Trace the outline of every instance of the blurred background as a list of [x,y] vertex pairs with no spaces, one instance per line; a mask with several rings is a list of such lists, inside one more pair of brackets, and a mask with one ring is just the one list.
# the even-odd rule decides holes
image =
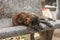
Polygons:
[[[57,7],[56,0],[41,0],[41,5],[42,5],[42,12],[45,17],[50,17],[50,18],[53,18],[56,19],[56,7]],[[14,4],[12,4],[12,2],[10,0],[0,0],[0,19],[2,17],[2,15],[5,15],[5,16],[3,16],[3,19],[5,16],[8,16],[10,18],[11,16],[9,16],[9,15],[11,15],[12,12],[12,10],[11,10],[12,8],[11,7],[12,7]],[[15,37],[7,38],[6,39],[0,39],[0,40],[29,40],[29,38],[27,38],[29,34],[26,35],[20,35]],[[54,31],[53,38],[52,40],[60,40],[60,29],[57,29]],[[37,40],[39,37],[38,33],[35,34],[35,38]],[[11,12],[9,15],[3,14],[5,9],[5,13],[9,13],[9,11]],[[8,6],[10,6],[11,3],[11,7],[9,8],[10,10],[7,10],[8,9]],[[2,5],[4,1],[5,2],[5,4],[7,4],[7,5]],[[16,8],[15,10],[13,10],[13,11],[16,11],[17,8],[15,7]],[[9,5],[7,2],[9,2],[10,1]],[[17,4],[17,1],[15,0]],[[20,9],[18,9],[18,12]],[[17,6],[18,8],[20,8]],[[6,12],[6,11],[8,11],[8,12]],[[6,9],[3,8],[6,8]],[[49,15],[51,15],[49,16]],[[13,0],[14,1],[14,0]],[[19,4],[19,3],[18,3]],[[8,6],[7,5],[8,5]],[[11,8],[11,9],[10,9]],[[4,10],[3,9],[4,9]]]

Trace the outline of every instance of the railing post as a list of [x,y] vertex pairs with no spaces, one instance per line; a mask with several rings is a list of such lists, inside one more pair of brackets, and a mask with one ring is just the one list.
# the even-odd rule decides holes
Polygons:
[[30,36],[31,40],[35,40],[34,35],[34,33],[31,33]]
[[52,37],[54,30],[49,30],[41,32],[40,33],[40,40],[52,40]]

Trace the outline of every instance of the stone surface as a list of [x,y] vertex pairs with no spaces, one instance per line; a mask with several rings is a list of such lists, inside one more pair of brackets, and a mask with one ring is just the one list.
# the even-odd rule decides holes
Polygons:
[[38,13],[41,15],[41,5],[40,0],[0,0],[0,18],[8,18],[6,17],[10,18],[11,17],[13,13],[23,11],[27,11],[31,12]]

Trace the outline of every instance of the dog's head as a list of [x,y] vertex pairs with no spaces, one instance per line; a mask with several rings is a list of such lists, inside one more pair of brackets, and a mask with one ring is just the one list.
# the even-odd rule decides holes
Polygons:
[[32,25],[36,25],[38,22],[38,17],[35,15],[31,13],[27,12],[21,12],[19,15],[19,19],[18,17],[19,22],[23,23],[23,24],[27,25],[31,24]]

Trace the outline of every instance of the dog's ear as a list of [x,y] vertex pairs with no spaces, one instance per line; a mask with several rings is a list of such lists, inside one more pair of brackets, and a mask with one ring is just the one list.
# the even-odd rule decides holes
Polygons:
[[17,25],[16,26],[20,24],[17,22],[18,16],[19,14],[18,13],[13,15],[12,16],[12,21],[13,25]]

